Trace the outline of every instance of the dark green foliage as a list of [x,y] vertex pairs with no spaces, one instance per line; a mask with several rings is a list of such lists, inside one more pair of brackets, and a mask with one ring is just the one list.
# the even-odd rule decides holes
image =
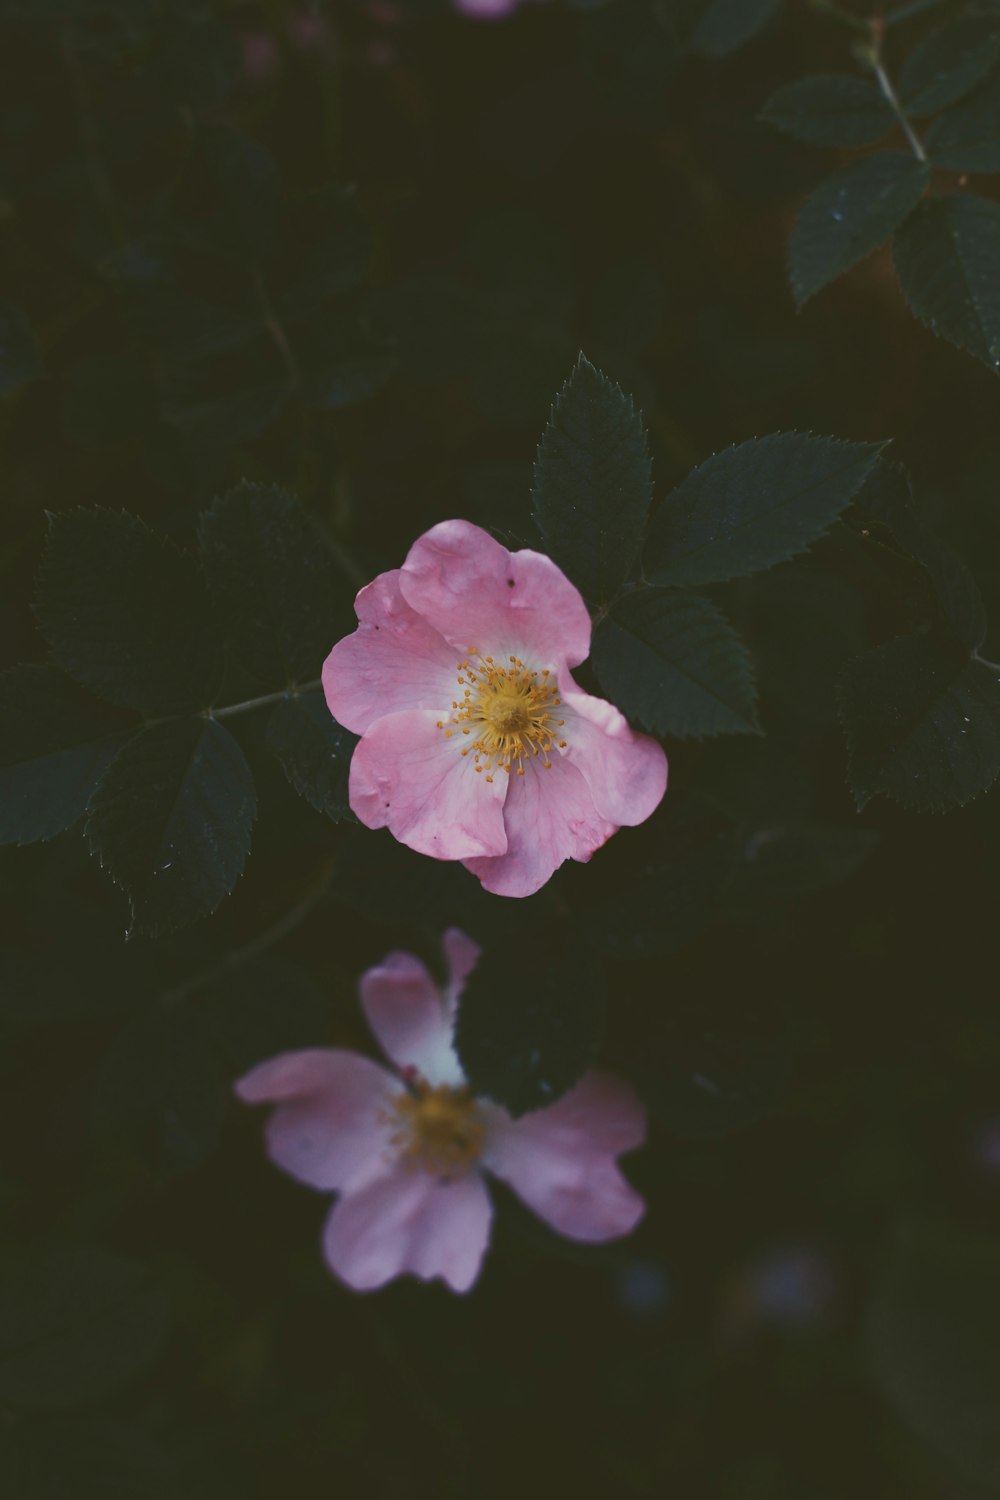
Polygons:
[[347,189],[335,188],[321,195],[312,206],[319,220],[318,229],[308,246],[303,258],[294,271],[289,285],[279,298],[280,312],[290,318],[308,317],[332,298],[357,288],[365,280],[373,252],[371,228],[361,212],[355,195]]
[[165,1179],[200,1167],[218,1146],[229,1092],[219,1053],[204,1015],[195,1006],[168,1002],[161,1008],[157,1004],[121,1029],[93,1077],[91,1089],[90,1120],[96,1142],[103,1147],[133,1152],[157,1178]]
[[760,117],[777,128],[801,140],[818,145],[849,147],[861,146],[883,139],[895,126],[895,118],[889,105],[875,83],[868,79],[848,74],[830,74],[806,77],[781,87],[767,100]]
[[710,601],[696,594],[646,587],[622,595],[594,633],[593,654],[594,667],[610,699],[628,715],[656,734],[686,737],[753,732],[758,728],[753,670],[746,648],[721,611]]
[[158,1354],[167,1329],[167,1310],[163,1294],[146,1267],[97,1247],[80,1246],[42,1252],[6,1271],[0,1291],[0,1396],[7,1407],[22,1411],[63,1408],[99,1400],[138,1376]]
[[124,747],[103,777],[89,805],[86,828],[90,849],[129,898],[135,929],[150,934],[169,931],[212,913],[240,877],[250,844],[250,832],[256,808],[253,779],[237,742],[217,721],[195,718],[172,721],[143,730]]
[[783,915],[794,902],[847,881],[864,867],[881,842],[881,835],[873,829],[806,822],[756,828],[741,841],[739,860],[733,866],[731,880],[724,897],[723,914],[729,919],[752,921]]
[[44,372],[42,356],[29,321],[22,309],[9,303],[0,303],[0,397],[8,395],[40,378]]
[[660,1034],[638,1065],[638,1077],[646,1103],[670,1133],[685,1140],[713,1139],[750,1126],[778,1109],[790,1082],[792,1059],[787,1038],[766,1025],[754,1029],[751,1017],[720,1018],[716,1025],[672,1023]]
[[677,13],[685,40],[685,49],[699,57],[722,58],[737,50],[758,33],[776,10],[777,0],[676,0],[664,8],[668,18]]
[[886,1397],[916,1436],[970,1483],[986,1486],[985,1493],[993,1494],[1000,1479],[1000,1437],[995,1416],[1000,1395],[1000,1276],[994,1236],[946,1223],[911,1223],[898,1228],[884,1255],[868,1308],[867,1341],[874,1373]]
[[898,638],[852,661],[845,673],[841,688],[841,710],[850,752],[848,778],[859,808],[881,791],[914,811],[940,812],[960,806],[989,788],[1000,771],[1000,679],[995,668],[931,636],[909,636]]
[[995,271],[1000,251],[1000,204],[968,193],[928,199],[914,213],[894,241],[894,261],[901,286],[912,310],[931,330],[986,363],[995,373],[1000,367],[1000,284]]
[[585,910],[583,924],[588,940],[609,957],[627,959],[671,956],[696,940],[721,919],[723,893],[731,880],[737,851],[731,835],[720,833],[701,848],[680,846],[672,859],[647,864],[627,874],[596,908]]
[[313,367],[307,370],[302,395],[306,403],[319,409],[331,411],[353,406],[368,399],[381,389],[396,370],[397,359],[394,353],[354,353],[337,347],[337,341],[331,349],[325,336],[320,342],[320,347],[308,350],[306,357],[311,357]]
[[558,959],[541,944],[529,958],[527,948],[509,955],[499,948],[485,955],[467,982],[460,1009],[456,1035],[457,1050],[473,1090],[506,1106],[516,1116],[553,1102],[573,1086],[598,1056],[604,1029],[606,1001],[603,971],[585,952],[569,947]]
[[[997,148],[996,0],[820,0],[569,0],[482,23],[443,0],[338,6],[314,0],[0,0],[0,207],[4,308],[0,310],[0,836],[39,841],[0,849],[0,1286],[0,1313],[54,1299],[77,1324],[0,1343],[0,1494],[13,1500],[262,1500],[329,1490],[370,1500],[612,1496],[614,1500],[985,1500],[997,1491],[995,1328],[1000,1047],[995,988],[1000,798],[995,787],[951,812],[996,769],[1000,483],[995,391],[996,184]],[[353,738],[333,721],[316,681],[332,644],[353,627],[352,596],[445,517],[472,519],[509,547],[549,551],[593,607],[593,651],[576,676],[644,733],[667,735],[669,787],[657,812],[522,900],[492,896],[461,863],[430,859],[356,822],[347,805]],[[336,1194],[303,1186],[268,1158],[268,1112],[236,1101],[233,1080],[286,1050],[335,1047],[385,1061],[359,1004],[359,976],[394,950],[416,954],[443,980],[441,933],[455,925],[483,947],[459,1038],[476,1085],[531,1110],[596,1066],[641,1094],[648,1137],[621,1165],[647,1206],[636,1231],[601,1245],[569,1240],[496,1183],[487,1257],[467,1297],[409,1278],[362,1298],[329,1274],[321,1237]],[[783,269],[795,215],[823,178],[876,183],[859,216],[819,218],[803,276],[809,291],[875,242],[924,181],[920,143],[931,167],[925,195],[891,230],[905,291],[895,287],[886,248],[798,312]],[[541,535],[533,511],[532,459],[581,347],[579,443],[590,477],[570,473]],[[170,1340],[143,1336],[142,1299],[84,1296],[75,1267],[80,1244],[125,1263],[172,1312]],[[51,665],[30,611],[48,509],[56,513],[40,601]],[[885,1225],[931,1212],[939,1224],[881,1252]],[[128,905],[71,825],[89,802],[91,842],[135,900]],[[954,97],[904,128],[886,101],[892,87],[906,103]],[[554,1192],[588,1191],[568,1155]],[[905,299],[959,347],[926,336]]]
[[1000,58],[1000,17],[986,14],[978,16],[969,16],[931,32],[921,40],[907,59],[900,74],[898,90],[906,112],[919,116],[934,113],[961,98],[980,82]]
[[152,531],[136,516],[100,509],[62,512],[50,518],[48,540],[37,581],[36,616],[58,667],[114,704],[160,714],[204,707],[209,703],[220,676],[218,641],[203,584],[193,559]]
[[114,1419],[90,1417],[72,1420],[64,1419],[37,1420],[12,1429],[0,1443],[0,1480],[5,1492],[22,1500],[60,1500],[71,1496],[83,1500],[176,1500],[181,1491],[172,1485],[162,1450],[151,1436]]
[[52,668],[25,665],[0,673],[0,843],[29,843],[55,836],[81,817],[102,773],[124,741],[127,720],[89,698],[74,683]]
[[291,696],[276,706],[269,717],[267,729],[267,746],[278,757],[294,789],[309,801],[314,808],[336,821],[353,818],[348,801],[348,776],[351,758],[357,738],[338,724],[331,715],[322,692]]
[[908,475],[901,465],[882,461],[865,484],[857,503],[864,514],[885,527],[896,545],[925,571],[930,580],[939,619],[960,644],[972,652],[982,645],[987,629],[986,613],[979,588],[967,564],[935,535],[914,499]]
[[966,100],[937,117],[927,130],[924,143],[931,162],[936,166],[958,172],[1000,172],[1000,78],[993,77]]
[[242,483],[217,500],[201,517],[199,533],[202,560],[212,598],[223,624],[231,657],[260,684],[277,688],[316,677],[336,637],[339,582],[336,565],[323,534],[300,502],[275,486]]
[[859,488],[878,456],[879,445],[855,443],[800,433],[777,433],[723,450],[692,471],[661,504],[652,520],[643,560],[644,574],[656,584],[699,584],[725,580],[764,569],[797,554],[826,531]]
[[331,985],[321,983],[304,968],[270,953],[263,953],[214,977],[193,1002],[204,1030],[208,1032],[228,1075],[237,1076],[257,1063],[282,1052],[316,1045],[327,1039],[336,1005],[345,997],[333,992]]
[[634,564],[651,498],[651,466],[641,419],[628,396],[582,356],[557,397],[539,449],[534,472],[534,514],[550,552],[590,600],[608,600],[627,578]]
[[849,880],[863,867],[881,840],[872,830],[773,816],[766,823],[758,821],[695,841],[678,835],[671,858],[646,865],[627,875],[600,905],[581,914],[581,928],[600,951],[615,959],[666,958],[686,948],[722,922],[778,927],[801,900]]
[[803,206],[789,242],[789,269],[793,293],[800,306],[820,289],[876,249],[897,229],[920,201],[929,178],[929,167],[909,153],[884,151],[867,157],[824,181]]
[[271,153],[250,136],[226,126],[213,124],[202,128],[199,142],[208,180],[209,211],[197,234],[204,243],[236,261],[256,265],[271,254],[277,243],[281,186],[276,163]]

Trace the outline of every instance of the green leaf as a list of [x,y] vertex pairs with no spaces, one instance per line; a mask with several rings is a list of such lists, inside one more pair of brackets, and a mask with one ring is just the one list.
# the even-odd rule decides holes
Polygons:
[[62,512],[50,517],[48,541],[37,579],[36,616],[58,667],[115,705],[163,714],[206,706],[218,683],[220,664],[206,592],[194,560],[128,513],[99,509]]
[[301,398],[308,405],[321,410],[340,410],[363,402],[378,392],[394,374],[399,361],[394,353],[324,353],[318,357],[312,350],[312,369],[307,368]]
[[26,314],[19,307],[3,301],[0,305],[0,398],[13,393],[43,376],[44,368],[42,356]]
[[961,105],[942,114],[931,124],[924,138],[924,146],[934,166],[958,172],[1000,172],[1000,79],[993,78]]
[[129,284],[123,292],[126,314],[138,337],[152,346],[168,360],[195,359],[239,348],[262,329],[260,316],[211,303],[170,282],[150,280]]
[[88,698],[74,683],[52,668],[24,664],[0,674],[0,843],[24,844],[51,838],[81,818],[100,777],[123,742],[128,727],[119,715]]
[[350,763],[357,737],[342,728],[332,717],[321,691],[287,698],[274,709],[269,719],[266,734],[266,745],[279,759],[292,786],[316,808],[334,821],[353,820],[348,798],[348,780]]
[[628,576],[635,561],[651,497],[651,466],[641,419],[629,397],[582,356],[557,397],[539,448],[534,473],[534,515],[551,553],[587,597],[599,602],[612,596]]
[[221,1059],[205,1018],[192,1008],[177,1003],[166,1009],[152,1008],[119,1031],[92,1080],[90,1120],[98,1144],[130,1145],[160,1181],[202,1166],[219,1145],[229,1092]]
[[1000,680],[995,669],[930,636],[904,636],[850,662],[841,681],[841,712],[849,746],[848,780],[860,809],[880,791],[913,810],[939,812],[960,806],[989,788],[1000,770]]
[[110,1418],[35,1421],[13,1428],[0,1443],[0,1490],[18,1500],[178,1500],[181,1491],[173,1486],[167,1474],[165,1455],[150,1436]]
[[977,584],[965,562],[934,535],[915,502],[907,473],[903,466],[883,460],[874,470],[857,498],[857,504],[862,512],[887,528],[898,547],[924,569],[930,581],[941,620],[959,643],[971,651],[977,650],[985,638],[987,627],[985,607]]
[[856,443],[799,433],[777,433],[727,448],[692,471],[662,503],[652,519],[644,556],[644,574],[652,583],[691,585],[723,581],[765,569],[797,554],[824,533],[850,501],[877,459],[881,445]]
[[964,18],[927,34],[908,57],[899,76],[898,91],[904,110],[915,115],[935,113],[963,96],[982,80],[1000,58],[1000,17],[985,15]]
[[201,124],[199,132],[199,147],[210,181],[211,212],[204,227],[206,239],[221,253],[237,261],[255,263],[266,259],[276,246],[280,216],[281,185],[276,163],[270,151],[248,135],[223,124]]
[[930,198],[921,204],[894,240],[894,262],[903,293],[917,317],[936,333],[986,363],[995,372],[1000,370],[1000,279],[995,272],[1000,256],[1000,203],[969,194]]
[[719,58],[730,55],[759,32],[771,17],[777,7],[777,0],[692,0],[685,0],[680,8],[682,15],[690,15],[693,23],[687,31],[685,50],[702,57]]
[[279,299],[280,312],[289,319],[307,317],[331,299],[359,286],[366,277],[373,253],[373,239],[371,229],[360,209],[353,191],[337,187],[323,194],[320,206],[323,220],[319,236],[309,247],[302,261],[292,276],[291,284]]
[[1000,1426],[995,1418],[1000,1401],[1000,1268],[994,1236],[965,1230],[952,1223],[901,1225],[883,1259],[873,1289],[867,1317],[867,1344],[874,1374],[884,1394],[906,1424],[962,1477],[987,1486],[991,1495],[1000,1480]]
[[789,240],[789,273],[793,293],[799,306],[882,244],[919,203],[929,178],[929,166],[907,152],[879,152],[851,165],[824,181],[804,204]]
[[41,1252],[13,1270],[7,1269],[0,1288],[0,1402],[18,1411],[63,1408],[97,1400],[114,1392],[145,1370],[158,1355],[168,1326],[165,1299],[146,1267],[98,1248],[81,1246]]
[[656,734],[683,737],[701,737],[724,733],[752,733],[758,729],[753,669],[745,647],[719,608],[698,594],[644,587],[622,595],[596,629],[593,645],[593,665],[609,697],[620,709]]
[[153,935],[185,926],[212,912],[236,884],[249,851],[251,828],[256,808],[254,784],[242,751],[233,737],[217,722],[198,718],[172,721],[145,729],[125,746],[103,777],[91,801],[85,826],[90,848],[129,898],[135,929]]
[[850,75],[827,74],[806,77],[784,86],[770,96],[761,113],[762,120],[800,140],[813,144],[844,147],[862,146],[881,139],[895,127],[896,121],[893,112],[877,86],[871,81]]
[[168,367],[163,383],[160,412],[163,421],[181,432],[191,444],[209,450],[231,447],[253,441],[275,421],[293,394],[294,384],[273,346],[256,343],[234,353],[225,368],[217,368],[214,362],[190,361]]
[[338,634],[337,601],[341,592],[339,574],[323,533],[300,502],[276,486],[241,483],[221,497],[200,517],[199,539],[205,576],[224,628],[230,655],[261,683],[274,689],[316,677]]
[[576,947],[557,959],[550,954],[551,939],[545,939],[534,954],[530,940],[509,958],[502,948],[488,952],[467,981],[458,1016],[455,1041],[462,1065],[475,1094],[488,1096],[518,1115],[551,1103],[570,1089],[597,1058],[603,1036],[606,1000],[603,969]]

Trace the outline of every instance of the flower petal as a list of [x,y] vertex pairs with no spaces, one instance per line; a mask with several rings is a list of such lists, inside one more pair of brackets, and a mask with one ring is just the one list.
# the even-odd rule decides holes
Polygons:
[[459,742],[437,727],[438,717],[432,709],[390,714],[374,722],[354,749],[349,776],[349,799],[352,810],[368,828],[388,827],[394,837],[417,851],[443,860],[502,854],[507,846],[502,807],[506,793],[505,776],[488,783],[485,774],[476,774],[472,758],[460,755]]
[[387,1170],[387,1134],[383,1116],[401,1086],[383,1067],[356,1053],[331,1049],[313,1049],[282,1054],[255,1067],[235,1083],[236,1094],[247,1103],[278,1102],[266,1128],[268,1153],[275,1164],[299,1180],[318,1189],[339,1190],[363,1184]]
[[616,825],[635,826],[650,816],[662,799],[667,785],[667,759],[662,747],[655,739],[632,730],[624,716],[610,703],[582,692],[564,668],[559,675],[559,687],[566,723],[563,732],[567,741],[566,758],[580,769],[589,786],[595,807]]
[[524,897],[539,889],[568,857],[585,863],[616,829],[616,824],[598,815],[588,784],[578,768],[567,759],[556,755],[547,771],[537,760],[529,763],[523,776],[512,774],[504,812],[508,852],[498,857],[464,859],[465,866],[480,879],[485,889],[500,895]]
[[449,995],[453,1001],[460,995],[466,979],[476,966],[482,951],[480,946],[459,929],[452,927],[444,931],[442,943],[449,971]]
[[452,1045],[453,1020],[439,988],[423,964],[411,954],[396,951],[363,975],[360,984],[362,1004],[371,1029],[388,1057],[402,1070],[414,1067],[430,1084],[460,1086],[466,1081]]
[[596,1242],[628,1234],[646,1209],[643,1199],[625,1180],[615,1162],[616,1155],[642,1144],[645,1138],[645,1113],[629,1085],[609,1075],[593,1072],[553,1105],[515,1120],[498,1109],[483,1164],[503,1180],[550,1226],[572,1239]]
[[466,1292],[476,1280],[489,1238],[492,1208],[482,1177],[475,1172],[457,1180],[441,1180],[421,1171],[398,1167],[392,1174],[338,1200],[323,1231],[326,1260],[337,1275],[356,1290],[371,1290],[406,1272],[425,1280],[440,1277],[456,1292]]
[[381,574],[358,593],[354,606],[359,620],[358,630],[335,645],[323,665],[322,678],[327,704],[337,721],[354,733],[363,734],[375,720],[387,714],[414,708],[434,708],[439,717],[453,700],[457,684],[455,651],[438,632],[406,602],[399,589],[400,569]]
[[527,549],[512,553],[480,527],[460,519],[438,523],[413,544],[401,571],[399,586],[406,601],[463,654],[473,647],[483,654],[520,655],[530,667],[539,669],[565,661],[574,666],[589,654],[591,630],[590,616],[578,590],[547,556]]

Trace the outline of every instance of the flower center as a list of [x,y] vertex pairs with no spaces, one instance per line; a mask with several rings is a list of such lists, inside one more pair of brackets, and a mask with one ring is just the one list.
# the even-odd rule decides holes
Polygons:
[[550,752],[555,744],[564,749],[566,741],[557,737],[564,720],[553,715],[562,704],[556,687],[550,680],[550,669],[532,670],[513,654],[500,663],[492,656],[482,656],[472,647],[466,660],[457,663],[458,683],[463,691],[461,701],[453,700],[450,720],[437,722],[447,737],[451,737],[456,726],[470,741],[461,748],[462,756],[473,754],[476,771],[485,773],[486,781],[492,781],[495,770],[523,775],[525,761],[542,755],[542,768],[551,769]]
[[452,1178],[463,1175],[479,1158],[484,1144],[485,1128],[477,1110],[476,1101],[467,1087],[432,1086],[416,1072],[407,1077],[408,1089],[394,1101],[392,1123],[397,1127],[389,1140],[406,1166],[425,1170],[436,1176]]

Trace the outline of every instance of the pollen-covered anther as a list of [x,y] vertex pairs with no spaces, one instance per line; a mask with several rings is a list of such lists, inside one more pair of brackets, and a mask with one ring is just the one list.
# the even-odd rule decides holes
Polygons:
[[463,1175],[480,1159],[485,1139],[485,1128],[474,1097],[468,1087],[432,1086],[416,1072],[407,1076],[408,1087],[394,1102],[387,1120],[394,1127],[389,1139],[397,1158],[412,1169],[421,1169],[440,1177],[453,1178]]
[[[462,735],[475,735],[469,747],[475,752],[475,770],[487,772],[486,781],[491,783],[496,770],[523,775],[526,761],[540,756],[542,769],[551,769],[550,753],[553,748],[566,749],[567,741],[556,736],[566,721],[553,718],[553,711],[562,705],[555,686],[550,682],[551,669],[531,670],[518,656],[510,655],[502,662],[470,650],[469,657],[457,665],[467,684],[462,703],[454,703],[448,723],[461,727]],[[442,721],[438,726],[450,737],[451,732]]]

